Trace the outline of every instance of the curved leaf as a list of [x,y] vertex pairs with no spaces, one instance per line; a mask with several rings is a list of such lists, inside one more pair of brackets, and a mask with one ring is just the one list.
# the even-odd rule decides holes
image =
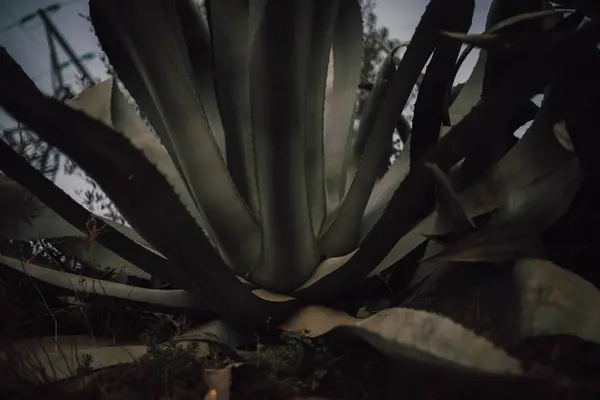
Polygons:
[[[440,136],[440,128],[443,122],[445,112],[444,94],[453,84],[453,69],[460,51],[461,44],[442,36],[437,41],[435,49],[419,88],[413,116],[411,135],[411,166],[420,163],[422,158],[427,152],[438,140]],[[444,28],[460,32],[467,32],[470,26],[474,11],[473,6],[466,3],[461,8],[453,10],[452,17],[443,24]],[[425,203],[428,199],[422,199]]]
[[203,106],[203,110],[209,123],[213,135],[222,154],[226,153],[226,139],[222,123],[221,110],[218,104],[215,89],[215,83],[213,69],[213,53],[211,47],[211,37],[208,24],[204,16],[200,3],[195,0],[174,1],[178,15],[190,62],[191,69],[198,94]]
[[537,233],[531,227],[523,225],[505,227],[487,226],[481,230],[476,231],[468,235],[461,239],[456,243],[438,252],[432,256],[426,256],[421,262],[439,261],[456,262],[500,262],[513,261],[532,256],[539,255],[541,246]]
[[550,335],[571,335],[600,344],[600,292],[594,285],[575,274],[559,267],[549,261],[538,259],[526,259],[517,263],[514,270],[514,278],[519,288],[521,309],[519,338]]
[[305,134],[305,162],[307,189],[313,229],[313,234],[317,237],[327,214],[325,172],[325,146],[324,142],[325,128],[325,117],[332,104],[330,100],[332,95],[334,78],[334,53],[331,49],[341,0],[334,0],[327,2],[316,2],[313,14],[313,26],[310,58],[312,62],[309,68],[306,109],[305,114],[306,123]]
[[325,105],[323,138],[324,146],[324,175],[325,179],[327,215],[332,214],[341,202],[346,191],[346,176],[347,144],[354,125],[354,110],[357,93],[356,89],[360,79],[360,72],[362,68],[363,45],[363,31],[361,11],[359,2],[351,0],[341,0],[333,36],[333,85],[331,93],[327,98]]
[[[0,54],[0,70],[11,78],[0,83],[0,105],[16,118],[38,133],[41,137],[67,154],[94,178],[115,203],[135,229],[139,232],[177,267],[168,269],[174,285],[211,297],[216,305],[216,311],[234,325],[239,325],[258,330],[264,329],[267,319],[276,321],[284,317],[297,306],[295,302],[275,303],[259,299],[246,288],[225,265],[206,238],[202,230],[182,204],[177,195],[161,174],[129,140],[102,123],[41,94],[5,51]],[[149,199],[144,190],[151,187],[154,195]],[[203,263],[197,260],[197,253],[203,254]],[[85,138],[80,134],[81,130],[86,130]],[[164,214],[165,209],[169,212],[167,219]],[[66,126],[62,121],[71,121]]]
[[[321,251],[328,256],[338,256],[349,252],[357,246],[361,219],[369,199],[369,195],[377,176],[377,170],[381,157],[381,149],[393,131],[398,121],[398,110],[403,109],[417,80],[420,75],[436,44],[439,29],[447,15],[447,4],[442,1],[434,1],[429,4],[401,61],[391,81],[390,86],[380,107],[367,143],[357,171],[349,190],[342,203],[332,224],[322,235],[320,242]],[[473,4],[470,0],[464,0],[467,7]],[[463,7],[456,6],[461,11]]]
[[[399,45],[390,51],[390,52],[380,65],[375,82],[368,95],[360,115],[360,123],[357,132],[348,139],[348,143],[349,149],[346,155],[346,176],[347,186],[351,185],[364,152],[366,144],[371,133],[373,125],[379,109],[386,93],[391,83],[391,79],[396,69],[395,64],[396,64],[395,55],[399,48],[408,45],[408,43]],[[389,160],[385,159],[388,154],[388,148],[385,146],[381,146],[381,161],[387,166]],[[402,116],[401,121],[405,122]],[[328,228],[328,225],[323,228]]]
[[[410,175],[401,183],[393,197],[405,200],[401,204],[404,209],[390,201],[386,214],[412,220],[403,227],[403,233],[387,231],[383,236],[383,227],[376,236],[377,225],[399,227],[398,223],[392,224],[381,219],[347,263],[341,262],[331,269],[319,266],[308,282],[294,294],[300,296],[317,296],[319,292],[323,295],[334,287],[351,285],[352,277],[376,263],[376,267],[365,273],[372,275],[384,270],[406,255],[424,240],[423,234],[440,233],[434,231],[436,213],[423,217],[413,214],[409,210],[415,192],[402,187],[413,188],[422,185],[418,177],[408,184]],[[512,95],[491,96],[483,101],[429,152],[425,159],[435,163],[436,158],[443,170],[458,161],[478,132],[475,128],[483,120],[492,121],[489,113],[500,113],[506,117],[505,109],[513,106],[513,95],[527,98],[547,82],[558,68],[556,64],[550,62],[557,50],[568,52],[570,58],[560,59],[567,63],[574,62],[593,45],[596,32],[591,28],[570,36],[563,41],[524,62],[517,69],[519,74],[507,74],[504,84],[497,86],[510,92],[515,91]],[[540,122],[531,126],[531,132],[527,134],[478,182],[458,195],[469,217],[474,217],[493,210],[504,203],[515,188],[525,187],[539,177],[553,170],[564,160],[572,159],[573,155],[564,149],[553,136],[541,129]],[[369,236],[377,241],[366,246]],[[374,257],[381,250],[381,259]],[[423,174],[422,179],[434,179]],[[400,233],[401,239],[394,240]],[[376,244],[377,253],[372,247]]]
[[232,179],[240,193],[256,215],[260,214],[256,164],[251,119],[250,86],[250,50],[255,37],[251,32],[256,32],[257,27],[253,26],[260,20],[262,7],[257,7],[256,12],[257,17],[251,20],[252,7],[256,5],[254,1],[246,0],[206,1],[207,15],[209,23],[214,70],[201,79],[208,79],[214,75],[217,99],[223,123],[227,145],[225,152],[229,171]]
[[[492,51],[487,53],[481,91],[481,96],[485,97],[495,92],[503,76],[522,60],[526,59],[530,51],[546,46],[552,36],[544,35],[543,22],[550,19],[523,19],[522,16],[532,12],[536,12],[548,5],[545,1],[530,3],[517,1],[509,2],[496,1],[490,7],[486,27],[495,32],[512,32],[518,45],[501,51]],[[514,143],[514,131],[511,122],[514,117],[492,125],[481,135],[486,135],[486,139],[481,146],[467,155],[455,179],[458,186],[463,187],[470,181],[474,180],[478,174],[499,160],[510,148]],[[530,102],[526,100],[518,102],[521,107],[527,107]],[[559,15],[551,9],[550,17]],[[523,22],[514,28],[515,20]],[[541,40],[531,39],[527,41],[528,37],[536,38],[542,36]],[[496,22],[507,17],[509,18],[496,24]]]
[[[6,177],[0,177],[0,204],[3,210],[9,211],[4,215],[14,217],[12,220],[5,217],[0,226],[0,235],[8,239],[25,241],[65,236],[87,236],[90,232],[76,228],[42,203],[20,184]],[[118,231],[122,234],[146,247],[151,247],[139,234],[132,229],[122,224],[109,219],[88,213],[89,219],[94,218],[100,220],[102,224],[99,229],[105,224]],[[16,167],[22,167],[21,172],[28,165],[20,162]],[[73,201],[71,205],[79,204]],[[5,151],[5,155],[11,154]],[[3,170],[9,168],[3,166]]]
[[[89,240],[89,245],[96,243],[85,252],[88,257],[99,259],[109,251],[115,253],[109,255],[123,258],[121,265],[132,265],[133,273],[139,265],[147,272],[172,283],[177,287],[178,281],[164,256],[153,248],[132,229],[118,223],[105,219],[100,219],[89,212],[31,166],[27,161],[17,154],[5,143],[0,141],[1,168],[20,184],[2,178],[2,194],[17,201],[13,207],[20,208],[23,204],[31,208],[27,213],[13,213],[14,219],[5,218],[3,226],[0,226],[0,234],[8,239],[18,240],[61,239],[72,237]],[[82,251],[85,245],[81,243],[75,249],[75,255]],[[31,195],[25,190],[20,185],[29,186]],[[34,195],[42,199],[44,203],[31,196]],[[20,203],[23,198],[27,199],[26,203]]]
[[282,329],[293,331],[308,331],[308,336],[315,337],[331,332],[346,332],[360,338],[388,356],[424,365],[449,367],[456,369],[464,369],[479,373],[510,374],[520,374],[522,369],[519,361],[513,358],[492,343],[445,317],[423,311],[399,308],[385,310],[364,319],[353,318],[345,313],[322,307],[310,306],[302,309],[283,324]]
[[252,107],[251,115],[257,171],[262,235],[262,248],[260,263],[251,271],[250,280],[268,289],[281,292],[298,287],[312,272],[319,258],[312,226],[306,185],[305,156],[305,114],[307,97],[308,57],[310,50],[310,36],[314,1],[291,0],[293,1],[267,3],[252,46],[250,60],[250,96]]
[[86,294],[117,299],[134,304],[157,308],[162,310],[185,309],[200,309],[207,310],[210,305],[201,303],[198,298],[184,290],[163,290],[142,288],[109,281],[82,276],[48,268],[6,256],[0,254],[0,262],[10,268],[28,275],[32,278],[58,287],[67,290],[72,293]]
[[81,262],[95,267],[100,270],[106,271],[113,270],[117,275],[124,276],[129,276],[150,281],[152,276],[135,265],[116,254],[100,244],[96,243],[90,238],[62,237],[60,238],[52,238],[50,241],[53,247],[57,248],[60,252]]
[[410,163],[410,153],[411,143],[409,138],[400,154],[390,168],[379,181],[375,183],[361,221],[361,240],[363,240],[375,224],[383,214],[390,200],[400,184],[405,178],[409,171]]
[[[454,101],[450,102],[449,113],[449,120],[452,126],[458,123],[480,100],[483,88],[483,83],[486,69],[487,53],[486,49],[479,52],[478,59],[472,72]],[[490,7],[490,11],[486,25],[485,36],[522,22],[551,17],[556,15],[558,11],[552,10],[548,10],[538,11],[515,15],[509,17],[495,24],[493,23],[499,19],[499,11],[497,2],[495,0]],[[454,72],[455,77],[466,58],[475,46],[470,45],[463,50],[455,67]],[[451,37],[458,39],[466,37],[458,33],[452,33]]]
[[506,204],[493,215],[488,224],[493,225],[525,224],[539,231],[549,228],[561,217],[566,213],[582,182],[584,177],[582,169],[578,160],[574,158],[556,170],[540,178],[527,187],[516,190],[510,195]]
[[[255,217],[246,205],[230,177],[206,117],[201,100],[199,99],[177,12],[172,2],[164,2],[157,0],[135,0],[124,3],[117,0],[102,1],[90,0],[90,13],[95,30],[105,50],[118,72],[122,63],[126,72],[132,70],[141,77],[145,90],[151,94],[154,109],[158,110],[159,121],[166,129],[160,139],[180,169],[194,199],[217,242],[229,261],[239,273],[246,272],[257,263],[260,253],[260,229]],[[128,86],[128,75],[121,75],[124,85]],[[138,83],[132,82],[133,89],[138,87]],[[110,57],[115,52],[115,61]]]
[[439,215],[438,222],[447,229],[451,229],[455,231],[467,231],[476,226],[467,214],[446,174],[435,164],[425,163],[425,166],[431,170],[438,183],[438,209]]
[[449,108],[449,121],[452,127],[453,126],[457,125],[473,108],[480,100],[481,98],[487,53],[483,50],[479,52],[477,61],[471,74],[462,87],[455,99],[451,104]]
[[183,203],[190,211],[198,221],[199,225],[204,226],[203,222],[185,183],[171,158],[156,136],[150,132],[143,121],[139,117],[118,88],[116,82],[112,77],[85,90],[76,97],[65,102],[69,107],[83,112],[92,118],[99,120],[131,140],[132,144],[142,151],[167,179],[180,196]]

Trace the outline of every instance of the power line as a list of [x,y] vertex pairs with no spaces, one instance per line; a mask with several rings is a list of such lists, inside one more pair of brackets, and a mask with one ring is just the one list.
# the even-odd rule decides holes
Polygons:
[[[37,50],[49,55],[48,50],[27,30],[23,26],[23,22],[19,22],[12,27],[18,27],[22,31],[25,36],[34,46]],[[17,19],[12,12],[4,5],[0,2],[0,7],[4,10],[6,14],[11,16],[13,19]],[[25,19],[25,17],[21,19],[21,21]]]
[[[26,23],[34,19],[37,15],[37,11],[30,13],[19,19],[15,18],[3,5],[3,9],[15,19],[16,21],[0,29],[0,35],[14,28],[21,26]],[[64,7],[72,5],[78,3],[82,3],[88,0],[68,0],[61,2],[57,2],[43,8],[44,11],[51,13],[57,12]]]

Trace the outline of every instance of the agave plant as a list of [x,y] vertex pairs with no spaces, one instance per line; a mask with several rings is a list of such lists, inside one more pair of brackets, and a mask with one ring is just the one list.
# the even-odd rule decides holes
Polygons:
[[[356,130],[354,111],[361,68],[362,40],[361,10],[358,0],[207,0],[205,15],[194,0],[90,0],[93,27],[118,76],[95,85],[64,104],[43,96],[4,49],[1,55],[1,106],[68,156],[93,177],[119,208],[131,227],[91,215],[4,145],[0,144],[0,167],[11,179],[4,178],[0,195],[10,199],[37,198],[27,209],[2,221],[0,232],[6,240],[49,239],[63,253],[99,267],[118,267],[127,275],[157,278],[171,284],[174,289],[150,289],[74,275],[22,260],[14,254],[0,254],[0,262],[34,278],[73,291],[110,297],[161,310],[191,309],[210,311],[233,327],[252,333],[273,325],[293,329],[307,328],[316,336],[337,328],[348,329],[388,354],[431,362],[436,360],[489,372],[521,373],[521,364],[490,342],[449,319],[431,312],[392,308],[363,320],[320,306],[360,290],[361,282],[394,269],[421,244],[427,244],[424,261],[404,282],[403,289],[426,289],[458,262],[501,262],[520,294],[517,307],[506,312],[521,317],[511,327],[516,339],[550,333],[567,333],[598,342],[599,315],[578,310],[581,302],[600,302],[600,292],[579,277],[539,258],[536,236],[565,213],[584,175],[563,117],[560,93],[569,71],[590,59],[600,36],[596,19],[583,24],[585,12],[553,8],[549,3],[493,2],[485,35],[467,36],[475,6],[473,0],[431,0],[402,59],[396,64],[393,52],[383,63]],[[380,180],[376,176],[394,128],[407,129],[400,114],[430,57],[421,85],[410,137],[399,158]],[[456,72],[472,46],[460,53],[464,42],[484,48],[469,80],[450,96]],[[533,123],[521,140],[512,140],[514,130],[533,118]],[[127,99],[119,81],[138,104],[147,122]],[[546,94],[540,109],[529,99],[540,93]],[[474,218],[494,213],[491,219],[477,225]],[[553,291],[568,288],[567,302]]]

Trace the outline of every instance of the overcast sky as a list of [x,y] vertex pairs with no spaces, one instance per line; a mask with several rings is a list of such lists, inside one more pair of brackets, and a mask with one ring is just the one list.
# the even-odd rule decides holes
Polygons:
[[[98,53],[97,39],[91,31],[88,21],[81,16],[90,14],[86,0],[0,0],[0,43],[23,68],[43,92],[50,94],[52,90],[48,44],[41,21],[36,17],[22,24],[17,24],[22,18],[33,13],[37,10],[53,4],[60,4],[61,8],[49,15],[77,54],[81,55],[91,52]],[[404,41],[410,39],[428,2],[424,0],[377,0],[376,12],[380,24],[389,27],[391,37]],[[483,32],[486,16],[491,0],[476,0],[476,8],[471,32]],[[81,179],[62,175],[55,182],[68,193],[73,196],[76,188],[81,186]],[[98,58],[85,63],[90,72],[97,77],[106,77],[105,68]],[[465,63],[458,77],[461,81],[467,78],[475,62],[474,54]],[[0,129],[16,125],[0,108]],[[75,78],[75,68],[67,67],[64,76],[67,83]],[[66,61],[67,57],[59,51],[60,61]]]

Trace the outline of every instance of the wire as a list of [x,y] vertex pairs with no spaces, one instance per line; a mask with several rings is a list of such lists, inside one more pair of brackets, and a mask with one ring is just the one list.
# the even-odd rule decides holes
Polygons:
[[[35,12],[27,15],[19,19],[15,18],[13,14],[10,12],[0,3],[0,5],[12,18],[16,20],[15,22],[11,23],[4,27],[0,29],[0,35],[1,35],[10,30],[21,25],[29,20],[31,16],[35,14]],[[45,8],[46,10],[54,8],[57,12],[64,6],[68,6],[79,3],[85,2],[88,0],[69,0],[65,1],[53,3],[46,7]]]
[[[21,22],[19,22],[16,26],[20,28],[27,38],[29,38],[30,42],[34,44],[37,50],[40,50],[47,55],[49,55],[49,50],[42,45],[41,45],[39,41],[36,39],[34,37],[31,33],[22,26]],[[4,10],[6,14],[13,18],[15,18],[13,13],[4,5],[0,2],[0,7]]]

